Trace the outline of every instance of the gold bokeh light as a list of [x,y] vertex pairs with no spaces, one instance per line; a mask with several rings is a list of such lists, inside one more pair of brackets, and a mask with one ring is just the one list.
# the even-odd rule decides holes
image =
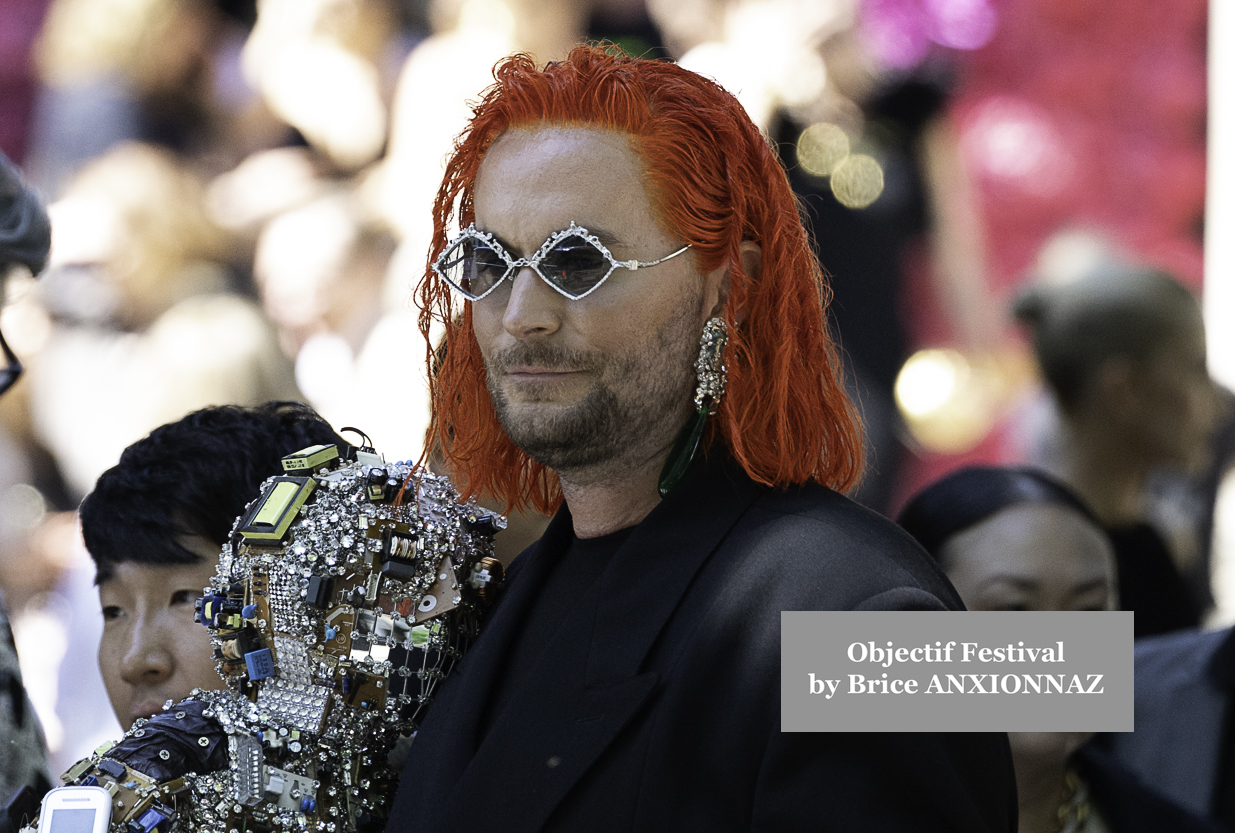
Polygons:
[[797,155],[799,163],[806,171],[817,176],[828,176],[849,157],[850,146],[847,134],[838,125],[827,123],[817,123],[806,128],[799,137],[797,144]]
[[831,188],[834,195],[839,202],[847,207],[856,209],[865,208],[875,202],[883,191],[884,177],[882,168],[873,157],[863,154],[851,154],[840,163],[831,173]]
[[1020,351],[1007,351],[994,354],[978,354],[967,356],[954,349],[932,348],[917,351],[904,364],[895,383],[895,400],[911,436],[923,448],[932,452],[947,454],[963,453],[973,448],[989,434],[999,417],[1027,386],[1032,373]]

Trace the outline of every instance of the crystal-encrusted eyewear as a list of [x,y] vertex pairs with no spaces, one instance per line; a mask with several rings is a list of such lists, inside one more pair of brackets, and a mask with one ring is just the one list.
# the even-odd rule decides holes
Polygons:
[[531,258],[513,258],[493,236],[470,225],[440,254],[433,266],[434,271],[462,295],[473,301],[482,299],[525,266],[530,267],[548,285],[568,299],[577,300],[593,293],[618,267],[633,270],[654,266],[674,258],[691,248],[689,244],[655,261],[617,260],[597,237],[572,221],[569,227],[553,233]]

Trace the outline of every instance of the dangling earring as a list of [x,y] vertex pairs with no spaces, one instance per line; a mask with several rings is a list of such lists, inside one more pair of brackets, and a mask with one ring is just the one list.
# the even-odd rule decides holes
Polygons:
[[679,434],[663,469],[658,483],[659,493],[663,498],[678,483],[687,470],[697,451],[707,418],[716,411],[724,391],[727,378],[723,358],[724,349],[728,339],[726,322],[720,317],[712,317],[706,324],[701,338],[699,355],[695,364],[698,382],[694,399],[696,413]]

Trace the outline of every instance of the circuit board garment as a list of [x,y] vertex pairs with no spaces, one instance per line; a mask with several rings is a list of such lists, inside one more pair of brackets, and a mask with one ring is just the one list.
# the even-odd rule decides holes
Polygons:
[[320,831],[326,833],[381,830],[398,775],[387,768],[387,756],[399,737],[412,734],[436,689],[476,636],[480,613],[502,579],[503,567],[493,556],[493,538],[506,519],[460,499],[449,481],[403,463],[387,464],[369,448],[340,457],[336,446],[315,446],[284,459],[285,474],[265,481],[261,494],[237,521],[210,585],[196,604],[196,619],[209,629],[217,668],[228,689],[199,691],[148,720],[138,720],[119,742],[106,744],[61,776],[69,784],[100,785],[113,794],[112,833]]

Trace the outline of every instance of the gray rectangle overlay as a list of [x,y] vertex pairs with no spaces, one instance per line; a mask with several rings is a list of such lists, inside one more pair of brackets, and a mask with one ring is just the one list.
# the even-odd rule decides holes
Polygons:
[[1133,614],[1129,612],[864,612],[820,612],[786,611],[782,612],[781,669],[782,731],[1133,731]]

